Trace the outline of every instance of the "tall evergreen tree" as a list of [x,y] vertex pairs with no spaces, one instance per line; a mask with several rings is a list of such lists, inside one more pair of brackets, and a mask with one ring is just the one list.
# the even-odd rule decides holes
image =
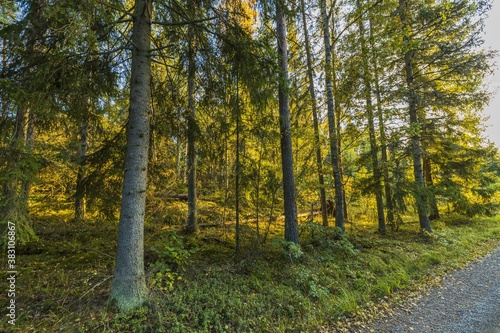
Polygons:
[[146,285],[144,267],[144,225],[149,143],[149,113],[151,98],[150,91],[151,69],[150,61],[151,5],[151,0],[136,0],[133,18],[132,45],[132,63],[130,85],[130,96],[129,119],[127,127],[127,143],[124,170],[123,184],[115,270],[110,299],[120,310],[130,310],[143,304],[149,295]]
[[425,185],[422,164],[422,151],[420,133],[420,124],[417,112],[419,101],[415,85],[415,78],[414,74],[415,70],[414,57],[415,51],[412,45],[412,30],[407,21],[407,13],[409,9],[407,3],[408,0],[399,0],[399,15],[401,23],[401,30],[403,35],[404,55],[404,66],[406,78],[407,98],[408,102],[410,125],[411,145],[415,183],[414,195],[416,202],[421,231],[425,230],[432,233],[430,221],[428,216],[427,197],[425,190]]
[[[370,152],[373,171],[374,193],[375,191],[379,232],[385,233],[386,231],[384,212],[383,196],[381,180],[381,173],[378,158],[378,146],[376,138],[374,118],[374,113],[372,101],[372,76],[369,67],[369,63],[370,53],[367,46],[364,23],[362,17],[358,18],[359,38],[361,46],[362,75],[364,83],[364,92],[366,104],[366,114],[368,122],[368,126],[370,147]],[[356,3],[359,15],[361,15],[363,8],[360,0],[357,0]]]
[[324,64],[324,69],[328,118],[330,150],[333,169],[333,175],[335,186],[335,215],[336,219],[335,226],[343,231],[345,230],[344,221],[344,194],[341,171],[338,142],[338,128],[334,108],[334,95],[332,83],[333,68],[332,63],[332,52],[330,36],[330,15],[327,13],[326,0],[320,0],[320,7],[324,46],[325,57]]
[[289,88],[288,84],[289,80],[288,67],[288,53],[286,23],[285,15],[286,9],[286,0],[275,0],[277,41],[278,48],[279,72],[279,113],[281,140],[281,148],[284,198],[285,220],[285,240],[291,242],[298,244],[299,240],[295,186],[293,162],[289,104]]
[[[196,140],[196,132],[197,130],[196,121],[196,57],[195,34],[194,27],[191,23],[188,27],[188,48],[187,52],[188,58],[188,84],[187,95],[188,106],[187,123],[188,121],[187,138],[188,142],[187,153],[188,185],[188,216],[186,232],[191,233],[196,232],[198,228],[197,221],[197,187]],[[188,5],[194,7],[194,3],[191,1]]]
[[312,56],[311,44],[308,29],[309,31],[306,17],[305,0],[300,0],[300,6],[302,17],[304,38],[306,55],[307,75],[309,82],[309,92],[311,100],[311,110],[313,119],[314,135],[314,141],[316,157],[316,164],[317,168],[320,197],[320,204],[322,216],[322,221],[324,226],[328,226],[327,206],[324,176],[323,165],[323,160],[321,150],[321,145],[319,129],[319,124],[317,100],[316,93],[314,71]]

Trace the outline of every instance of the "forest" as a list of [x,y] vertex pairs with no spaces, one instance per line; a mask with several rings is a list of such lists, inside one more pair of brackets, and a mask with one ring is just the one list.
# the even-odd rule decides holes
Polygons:
[[1,324],[0,329],[21,331],[116,332],[311,332],[350,331],[406,293],[413,292],[500,244],[500,155],[497,147],[486,139],[484,110],[493,94],[484,80],[495,71],[495,51],[484,47],[484,24],[493,0],[14,0],[4,0],[0,9],[0,66],[0,229],[2,233],[2,269],[15,275],[15,293],[4,293],[0,299],[16,306]]

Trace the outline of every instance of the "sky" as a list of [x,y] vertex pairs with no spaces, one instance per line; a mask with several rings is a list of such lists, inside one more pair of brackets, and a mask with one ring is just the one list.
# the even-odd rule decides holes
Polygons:
[[[497,92],[494,98],[490,101],[490,105],[485,110],[485,114],[490,117],[487,123],[486,137],[496,144],[496,146],[500,148],[500,55],[498,55],[495,60],[497,67],[494,75],[488,78],[487,80],[490,84],[490,89]],[[493,0],[493,7],[486,22],[485,46],[495,50],[500,50],[500,0]]]

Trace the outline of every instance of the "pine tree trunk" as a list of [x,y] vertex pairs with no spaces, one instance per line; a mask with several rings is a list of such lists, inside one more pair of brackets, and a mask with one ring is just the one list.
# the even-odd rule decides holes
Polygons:
[[225,224],[227,220],[227,213],[229,194],[229,153],[228,149],[229,143],[228,145],[229,137],[228,128],[227,113],[228,112],[224,111],[224,123],[226,126],[224,134],[224,190],[224,196],[223,219],[223,224]]
[[392,197],[392,192],[390,182],[389,171],[388,166],[387,143],[384,123],[382,106],[381,105],[381,98],[379,89],[378,84],[378,76],[375,79],[376,88],[377,108],[377,114],[379,122],[379,129],[381,148],[380,146],[381,154],[381,161],[383,173],[384,185],[385,196],[386,200],[387,216],[387,224],[394,224],[394,207]]
[[319,124],[317,102],[314,81],[314,71],[312,61],[311,49],[307,24],[306,17],[304,0],[300,1],[302,16],[304,33],[307,67],[307,72],[309,83],[309,91],[311,99],[314,131],[314,141],[316,153],[316,161],[318,176],[321,209],[323,226],[328,226],[328,222],[326,198],[323,169],[323,160],[321,150],[321,145],[319,131]]
[[260,243],[260,221],[259,217],[260,213],[260,191],[261,173],[262,161],[264,153],[264,143],[261,139],[259,151],[259,158],[257,168],[257,172],[256,193],[256,201],[255,205],[256,211],[256,246],[259,247]]
[[144,226],[148,159],[150,91],[151,68],[149,55],[150,49],[151,15],[151,0],[136,0],[133,19],[132,44],[132,60],[130,86],[130,97],[129,120],[127,128],[127,138],[121,206],[115,271],[110,297],[111,303],[124,311],[139,307],[147,300],[148,292],[145,280],[144,261]]
[[176,180],[182,179],[181,178],[181,161],[182,157],[181,152],[181,144],[180,135],[176,137]]
[[387,223],[393,226],[394,220],[394,206],[393,204],[388,165],[387,146],[387,142],[385,130],[384,113],[383,115],[382,102],[379,81],[378,56],[376,52],[373,37],[373,27],[371,19],[370,21],[370,37],[369,39],[371,47],[374,52],[372,59],[374,76],[375,92],[377,104],[377,116],[379,123],[379,127],[381,159],[381,167],[383,175],[385,196],[386,200],[387,216]]
[[[28,116],[28,122],[26,134],[26,147],[31,154],[33,153],[35,140],[36,116],[36,114],[31,109]],[[31,179],[24,179],[22,183],[21,196],[26,203],[26,206],[29,207],[29,203],[31,192]]]
[[337,127],[334,110],[333,90],[332,81],[333,69],[332,65],[329,23],[329,18],[326,9],[326,0],[321,0],[320,3],[321,9],[321,13],[325,51],[325,79],[327,99],[329,131],[329,137],[335,187],[335,198],[336,206],[335,211],[336,217],[335,226],[345,232],[344,219],[344,195],[339,158]]
[[[335,102],[341,100],[337,86],[336,63],[336,54],[334,46],[330,46],[331,54],[331,68],[332,86],[334,99],[334,110],[336,126],[337,142],[338,156],[338,160],[340,176],[340,182],[344,185],[344,181],[342,165],[342,151],[341,147],[342,143],[341,128],[341,111],[342,111],[340,102]],[[344,224],[349,221],[348,209],[346,193],[343,189],[343,195],[342,193],[343,200],[344,220]],[[331,35],[335,37],[335,24],[331,24]]]
[[283,179],[285,222],[285,240],[299,245],[299,238],[297,213],[293,161],[293,156],[291,132],[289,103],[288,74],[288,61],[286,32],[285,5],[284,0],[276,0],[276,10],[277,32],[279,64],[280,71],[279,76],[279,105],[281,144],[282,167]]
[[[433,186],[432,170],[430,158],[428,156],[424,156],[423,159],[423,167],[425,182],[426,186],[432,188]],[[436,198],[434,193],[433,192],[429,194],[429,203],[430,209],[429,220],[431,221],[438,220],[440,217],[439,210],[437,204]]]
[[198,229],[197,216],[197,194],[196,153],[195,149],[196,139],[196,116],[195,93],[196,66],[195,61],[194,32],[194,28],[191,24],[188,28],[188,97],[188,131],[187,135],[188,143],[187,160],[188,176],[188,217],[186,231],[189,234],[195,233]]
[[414,84],[413,63],[412,59],[415,52],[410,48],[411,40],[409,36],[406,14],[407,7],[406,0],[399,0],[399,13],[402,25],[402,29],[404,36],[404,44],[409,50],[405,52],[404,58],[405,60],[405,67],[406,81],[408,92],[408,96],[411,136],[411,146],[413,158],[413,165],[416,189],[414,195],[416,201],[421,231],[426,230],[432,232],[429,218],[427,214],[427,198],[425,194],[425,187],[422,164],[422,152],[420,139],[418,131],[419,124],[417,112],[418,96]]
[[[366,103],[366,110],[368,122],[370,149],[374,179],[375,192],[378,221],[378,231],[382,233],[386,233],[386,227],[385,223],[383,199],[383,194],[381,180],[381,174],[378,159],[378,148],[376,139],[373,110],[372,99],[371,74],[370,76],[368,63],[369,51],[366,44],[364,23],[362,19],[358,19],[358,25],[360,38],[363,67],[364,91]],[[356,0],[356,4],[360,13],[362,9],[360,0]]]
[[240,152],[241,147],[240,140],[241,121],[241,117],[239,103],[239,78],[237,74],[236,81],[236,95],[235,106],[236,122],[236,164],[235,187],[235,208],[236,220],[235,233],[236,253],[239,253],[240,249],[240,208],[239,204],[240,194],[240,177],[241,173]]
[[85,159],[87,154],[88,146],[88,130],[87,113],[90,106],[90,102],[88,99],[85,107],[88,109],[84,111],[84,114],[80,128],[79,135],[80,136],[78,154],[78,168],[76,184],[75,203],[75,221],[81,221],[85,219],[86,210],[85,193],[84,187],[85,169]]

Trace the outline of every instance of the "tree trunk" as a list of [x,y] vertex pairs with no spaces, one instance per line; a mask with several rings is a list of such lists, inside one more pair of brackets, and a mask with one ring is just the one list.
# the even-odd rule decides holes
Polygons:
[[188,143],[187,160],[188,174],[188,217],[186,231],[189,234],[193,234],[198,230],[197,215],[197,206],[196,193],[197,189],[196,158],[195,144],[196,140],[196,116],[195,93],[196,66],[195,61],[194,28],[191,24],[188,28],[188,97],[188,131],[187,135]]
[[333,69],[332,65],[329,23],[329,18],[326,9],[326,0],[322,0],[320,1],[325,51],[325,79],[327,99],[329,131],[329,137],[335,187],[335,197],[336,207],[335,211],[336,217],[335,226],[345,232],[344,219],[344,194],[339,159],[337,127],[335,118],[332,81]]
[[130,102],[123,184],[115,271],[110,297],[111,303],[124,311],[139,307],[147,300],[148,292],[145,280],[144,263],[144,225],[147,178],[149,134],[149,121],[151,68],[149,55],[150,47],[151,17],[151,0],[136,0],[133,20],[132,43],[132,60],[130,86]]
[[227,213],[229,194],[229,151],[228,147],[229,135],[229,128],[227,118],[227,113],[228,112],[224,111],[224,122],[225,126],[224,139],[224,196],[223,219],[223,223],[225,223],[227,219]]
[[81,221],[85,219],[86,208],[85,195],[84,183],[85,173],[85,159],[87,154],[88,146],[88,125],[87,118],[88,108],[90,108],[90,102],[88,98],[85,107],[84,114],[80,128],[79,137],[80,135],[78,154],[78,168],[76,184],[75,203],[75,221]]
[[291,131],[290,120],[288,78],[288,61],[286,32],[285,5],[284,0],[276,0],[276,10],[277,32],[279,64],[280,69],[279,78],[279,105],[281,144],[282,167],[283,179],[285,222],[285,240],[299,245],[299,238],[297,214],[295,186],[293,167],[293,157]]
[[[371,81],[371,77],[368,64],[369,51],[366,44],[364,23],[361,17],[358,21],[358,25],[360,36],[362,59],[364,87],[364,91],[366,103],[366,110],[368,122],[370,149],[372,164],[374,179],[375,192],[378,221],[378,228],[379,232],[384,233],[386,232],[386,227],[385,223],[383,199],[383,194],[381,180],[381,174],[378,159],[378,149],[376,139],[371,90],[372,92]],[[361,0],[357,0],[356,3],[358,12],[362,12]]]
[[[424,155],[423,160],[423,167],[425,182],[426,186],[432,188],[433,186],[432,169],[431,165],[431,161],[429,157]],[[431,221],[438,220],[440,217],[439,210],[437,204],[436,198],[433,192],[429,195],[429,203],[430,209],[429,220]]]
[[[28,122],[26,134],[26,147],[31,154],[33,153],[35,140],[36,114],[31,109],[28,116]],[[24,179],[22,183],[21,196],[26,203],[26,206],[29,207],[29,201],[31,193],[31,179]]]
[[323,160],[321,150],[321,145],[319,131],[319,124],[316,95],[314,81],[314,71],[312,61],[311,49],[307,24],[306,17],[304,0],[300,1],[303,24],[307,66],[307,72],[309,83],[309,90],[311,99],[314,133],[314,141],[316,153],[316,161],[318,176],[321,209],[323,226],[328,226],[328,219],[326,203],[326,198],[323,169]]
[[259,154],[259,158],[257,168],[256,194],[256,201],[255,205],[256,211],[256,246],[259,247],[260,245],[260,224],[259,220],[260,206],[260,190],[261,174],[261,170],[262,162],[264,151],[264,143],[262,139],[260,142]]
[[402,31],[404,35],[403,39],[405,48],[408,48],[404,55],[405,63],[406,85],[407,83],[408,94],[410,125],[414,175],[416,188],[414,192],[414,196],[416,201],[421,231],[425,230],[432,233],[432,231],[429,218],[427,214],[427,197],[425,193],[425,187],[422,164],[422,155],[421,144],[418,129],[419,125],[417,112],[418,96],[414,84],[414,72],[413,67],[414,65],[412,60],[414,52],[411,48],[411,39],[409,36],[408,26],[406,18],[407,0],[399,0],[399,13],[402,25]]
[[181,147],[181,142],[180,135],[176,137],[176,180],[182,179],[181,178],[181,163],[182,157],[181,152],[182,154]]
[[[335,45],[330,45],[331,55],[331,69],[332,84],[334,103],[334,110],[336,126],[337,141],[338,155],[338,160],[340,176],[340,182],[344,185],[344,181],[342,165],[342,151],[341,147],[342,143],[341,128],[341,106],[339,92],[337,88],[336,61],[336,56]],[[344,224],[348,222],[349,220],[346,191],[343,191],[343,200],[344,220]],[[331,35],[335,37],[335,24],[331,24]],[[335,1],[332,5],[335,6]]]
[[235,187],[235,206],[236,222],[235,231],[236,253],[239,253],[240,249],[240,211],[239,207],[240,191],[240,175],[241,171],[240,154],[241,145],[240,142],[241,118],[239,103],[239,77],[237,74],[236,79],[236,99],[235,103],[236,125],[236,164]]
[[[387,223],[393,226],[394,220],[394,206],[393,204],[388,165],[387,144],[383,111],[382,106],[382,101],[379,83],[378,56],[376,52],[375,52],[372,60],[374,72],[374,76],[375,92],[377,104],[377,115],[379,123],[379,131],[381,147],[380,146],[381,154],[381,161],[384,183],[384,188],[386,200],[387,216]],[[375,48],[373,38],[373,27],[370,19],[370,44],[373,51]]]

